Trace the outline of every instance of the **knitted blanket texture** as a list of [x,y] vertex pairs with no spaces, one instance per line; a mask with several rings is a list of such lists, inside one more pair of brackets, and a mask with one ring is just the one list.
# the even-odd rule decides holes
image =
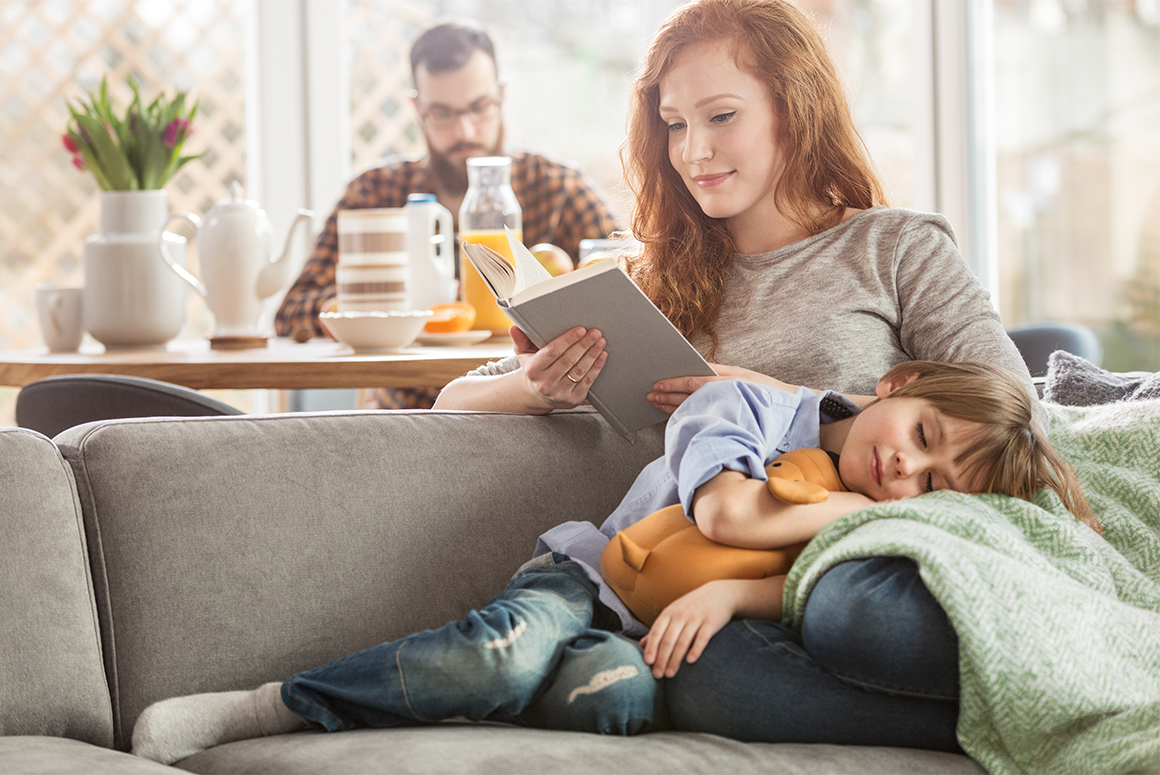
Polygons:
[[809,590],[826,569],[847,559],[875,555],[913,557],[928,588],[945,609],[959,637],[961,696],[957,735],[962,748],[993,775],[1012,773],[1101,773],[1160,772],[1160,399],[1083,407],[1046,406],[1052,444],[1075,469],[1094,512],[1105,527],[1102,538],[1072,517],[1053,494],[1041,491],[1032,503],[1000,495],[963,495],[946,491],[906,501],[880,504],[828,525],[809,545],[791,571],[785,595],[785,623],[799,628]]

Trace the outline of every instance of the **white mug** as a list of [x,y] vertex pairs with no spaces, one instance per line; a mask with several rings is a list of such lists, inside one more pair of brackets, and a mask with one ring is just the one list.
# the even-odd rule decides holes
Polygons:
[[84,332],[82,312],[83,288],[43,284],[39,284],[34,287],[39,321],[43,340],[51,352],[76,352],[80,346]]
[[336,271],[337,304],[339,312],[381,311],[407,311],[412,309],[408,287],[407,214],[403,208],[377,208],[373,209],[340,210],[337,215],[338,247],[339,256]]

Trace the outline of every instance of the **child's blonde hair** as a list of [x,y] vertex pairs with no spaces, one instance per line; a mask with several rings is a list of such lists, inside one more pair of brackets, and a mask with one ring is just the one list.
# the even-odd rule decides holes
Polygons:
[[898,364],[881,379],[887,383],[913,376],[917,377],[898,388],[886,399],[906,397],[925,399],[946,416],[980,425],[979,429],[955,462],[973,473],[981,492],[1000,493],[1028,500],[1040,489],[1046,488],[1055,492],[1070,512],[1098,533],[1102,533],[1102,527],[1088,504],[1072,468],[1051,446],[1041,425],[1035,417],[1033,399],[1024,385],[1009,373],[986,363],[971,361],[950,364],[927,361],[911,361]]

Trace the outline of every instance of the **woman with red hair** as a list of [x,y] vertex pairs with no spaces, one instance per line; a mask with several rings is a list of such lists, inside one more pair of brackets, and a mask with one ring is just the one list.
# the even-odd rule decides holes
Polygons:
[[[646,294],[714,365],[720,377],[834,389],[853,395],[870,395],[879,376],[906,360],[986,361],[1013,373],[1032,389],[1027,369],[983,290],[958,251],[950,224],[940,215],[884,206],[886,196],[856,128],[838,75],[814,22],[787,0],[704,0],[681,7],[661,26],[634,82],[627,139],[620,153],[635,198],[631,235],[643,245],[639,254],[625,259],[626,269]],[[540,413],[581,405],[608,355],[600,332],[575,328],[539,350],[515,327],[516,356],[488,365],[446,386],[435,407]],[[649,398],[669,413],[706,378],[663,380]]]

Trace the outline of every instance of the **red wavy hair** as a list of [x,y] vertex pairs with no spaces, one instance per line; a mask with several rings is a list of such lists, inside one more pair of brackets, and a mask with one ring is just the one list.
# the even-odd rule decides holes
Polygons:
[[861,209],[885,203],[885,195],[851,115],[845,93],[818,29],[809,18],[787,0],[700,0],[678,8],[659,28],[633,85],[628,134],[620,154],[626,178],[635,196],[632,233],[644,246],[640,255],[626,259],[626,268],[639,286],[687,337],[702,331],[711,338],[710,358],[717,347],[716,321],[722,300],[724,273],[736,249],[725,221],[705,215],[668,159],[668,128],[659,115],[659,83],[686,45],[724,39],[735,42],[738,67],[767,85],[779,120],[781,136],[770,139],[780,144],[787,163],[773,195],[781,213],[813,235],[839,224],[847,207]]

